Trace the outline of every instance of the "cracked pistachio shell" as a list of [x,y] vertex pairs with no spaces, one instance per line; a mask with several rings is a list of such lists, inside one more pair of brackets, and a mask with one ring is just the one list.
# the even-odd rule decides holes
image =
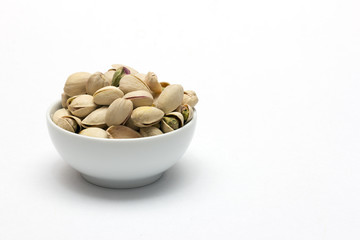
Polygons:
[[116,70],[113,76],[111,85],[117,87],[119,87],[119,83],[122,77],[128,74],[130,74],[130,69],[129,71],[126,67],[122,66],[117,69]]
[[93,100],[93,96],[84,94],[85,95],[80,95],[72,97],[67,100],[67,103],[69,111],[75,116],[80,117],[80,118],[85,117],[97,108],[97,106],[94,102]]
[[79,132],[81,129],[81,120],[78,118],[74,116],[72,116],[66,115],[68,116],[63,116],[60,118],[58,120],[56,124],[57,125],[62,128],[68,131],[75,133]]
[[160,84],[162,88],[162,90],[171,84],[167,82],[160,82]]
[[112,69],[108,70],[108,71],[104,73],[104,77],[106,78],[109,83],[111,83],[114,75],[115,71],[114,69]]
[[132,121],[131,117],[129,118],[128,119],[125,124],[125,126],[126,126],[136,131],[138,131],[140,128],[134,124],[133,119]]
[[108,138],[108,135],[106,131],[100,128],[96,127],[92,127],[84,129],[78,133],[81,135],[92,137],[103,138]]
[[143,136],[141,137],[146,137],[160,135],[164,133],[158,128],[151,126],[152,127],[140,128],[140,134]]
[[110,81],[106,78],[104,74],[100,72],[95,72],[97,73],[92,74],[89,78],[86,85],[86,92],[91,95],[92,95],[99,89],[110,85]]
[[100,108],[99,108],[90,113],[87,117],[82,120],[82,126],[86,128],[93,127],[103,128],[106,127],[105,117],[108,109],[108,107],[102,107]]
[[187,123],[193,118],[193,109],[190,105],[186,104],[182,104],[184,105],[180,105],[176,110],[176,111],[181,113],[182,114],[184,118],[184,122]]
[[145,79],[146,75],[141,73],[134,73],[136,74],[132,74],[137,77],[143,81],[145,81]]
[[178,84],[174,84],[166,87],[161,93],[157,99],[155,106],[165,112],[165,114],[171,112],[176,109],[180,105],[181,105],[183,99],[184,91],[182,86]]
[[135,108],[131,115],[131,118],[134,124],[139,127],[148,127],[157,123],[161,120],[164,115],[164,112],[159,109],[155,107],[144,106],[142,107]]
[[153,103],[153,96],[147,91],[141,90],[136,91],[130,92],[124,95],[124,98],[132,101],[134,108],[142,106],[151,106]]
[[88,80],[91,75],[90,73],[84,72],[78,72],[70,75],[67,79],[65,83],[64,89],[64,93],[69,96],[71,97],[77,95],[85,94],[86,92],[86,85]]
[[177,112],[172,112],[170,113],[165,115],[161,121],[161,130],[165,133],[170,132],[177,129],[182,127],[184,123],[183,115],[181,113]]
[[62,93],[61,96],[61,104],[63,108],[67,108],[67,101],[69,97],[70,96],[68,96],[64,93]]
[[119,85],[120,88],[123,92],[125,94],[129,92],[140,90],[144,90],[150,92],[150,90],[148,86],[146,85],[144,81],[134,75],[130,74],[129,75],[125,75],[122,77],[120,82]]
[[198,98],[195,92],[196,91],[188,90],[186,92],[185,90],[183,97],[182,104],[187,104],[191,106],[192,107],[194,107],[198,102]]
[[53,114],[52,119],[55,124],[57,124],[58,120],[63,116],[71,115],[70,113],[67,109],[63,108],[58,110]]
[[124,94],[119,88],[112,86],[106,86],[96,91],[93,96],[94,98],[94,102],[99,105],[109,105],[115,100],[124,96]]
[[119,126],[112,126],[108,128],[106,132],[107,132],[110,138],[114,139],[133,138],[140,138],[141,136],[138,132],[128,127],[121,125],[117,125]]
[[115,70],[115,71],[120,68],[123,67],[125,67],[128,71],[129,69],[129,73],[127,73],[127,74],[131,73],[129,74],[134,74],[139,72],[131,67],[125,65],[119,64],[112,64],[111,67],[112,65],[112,69],[109,70]]
[[133,108],[133,105],[131,101],[123,98],[119,98],[114,101],[111,104],[106,112],[105,121],[108,126],[117,125],[123,124],[130,116],[132,112]]
[[162,87],[160,83],[159,84],[158,79],[155,73],[149,71],[145,77],[144,81],[148,86],[153,93],[158,94],[162,92]]

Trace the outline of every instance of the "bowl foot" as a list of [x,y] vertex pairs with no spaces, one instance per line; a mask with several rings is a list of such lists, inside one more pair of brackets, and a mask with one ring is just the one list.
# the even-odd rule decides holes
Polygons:
[[101,187],[110,188],[132,188],[141,187],[152,183],[158,180],[163,174],[164,173],[161,173],[154,176],[149,177],[140,179],[130,180],[118,180],[106,179],[98,178],[83,174],[81,174],[84,179],[88,182]]

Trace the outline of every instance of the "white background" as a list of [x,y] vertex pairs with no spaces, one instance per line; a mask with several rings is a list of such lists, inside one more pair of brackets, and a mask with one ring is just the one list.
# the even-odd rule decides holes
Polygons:
[[[360,239],[360,13],[360,4],[358,0],[245,1],[20,1],[0,0],[0,100],[1,104],[0,187],[0,240],[25,239],[147,239],[172,240],[197,239],[311,240]],[[124,63],[142,72],[155,71],[160,80],[183,84],[185,89],[194,89],[201,100],[197,106],[199,121],[194,139],[183,159],[155,184],[132,190],[109,190],[88,184],[58,156],[48,136],[45,121],[45,112],[50,103],[59,99],[67,75],[77,71],[106,71],[112,63]]]

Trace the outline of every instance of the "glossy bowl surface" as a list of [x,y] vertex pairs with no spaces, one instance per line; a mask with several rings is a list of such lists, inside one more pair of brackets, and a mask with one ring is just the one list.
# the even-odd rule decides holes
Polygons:
[[59,127],[52,121],[51,116],[56,110],[61,108],[60,101],[51,105],[47,111],[46,118],[49,134],[52,141],[56,149],[60,155],[68,164],[79,172],[87,181],[99,186],[111,188],[130,188],[143,186],[152,183],[161,177],[163,173],[175,164],[183,155],[191,142],[196,126],[197,114],[194,110],[194,117],[190,122],[180,129],[162,135],[143,138],[129,139],[106,139],[89,137],[69,132]]

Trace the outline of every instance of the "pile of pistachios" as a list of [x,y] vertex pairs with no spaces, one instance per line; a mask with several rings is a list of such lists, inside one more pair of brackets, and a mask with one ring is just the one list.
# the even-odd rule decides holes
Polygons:
[[117,139],[122,138],[134,138],[154,136],[170,132],[182,127],[192,119],[195,105],[197,104],[198,100],[196,93],[191,90],[185,91],[181,85],[177,84],[171,84],[167,82],[159,82],[157,77],[152,71],[145,74],[140,73],[132,68],[121,64],[113,64],[111,69],[104,73],[98,72],[92,74],[85,72],[79,72],[72,74],[67,78],[61,98],[62,108],[56,111],[52,116],[53,122],[60,127],[71,132],[92,137]]

